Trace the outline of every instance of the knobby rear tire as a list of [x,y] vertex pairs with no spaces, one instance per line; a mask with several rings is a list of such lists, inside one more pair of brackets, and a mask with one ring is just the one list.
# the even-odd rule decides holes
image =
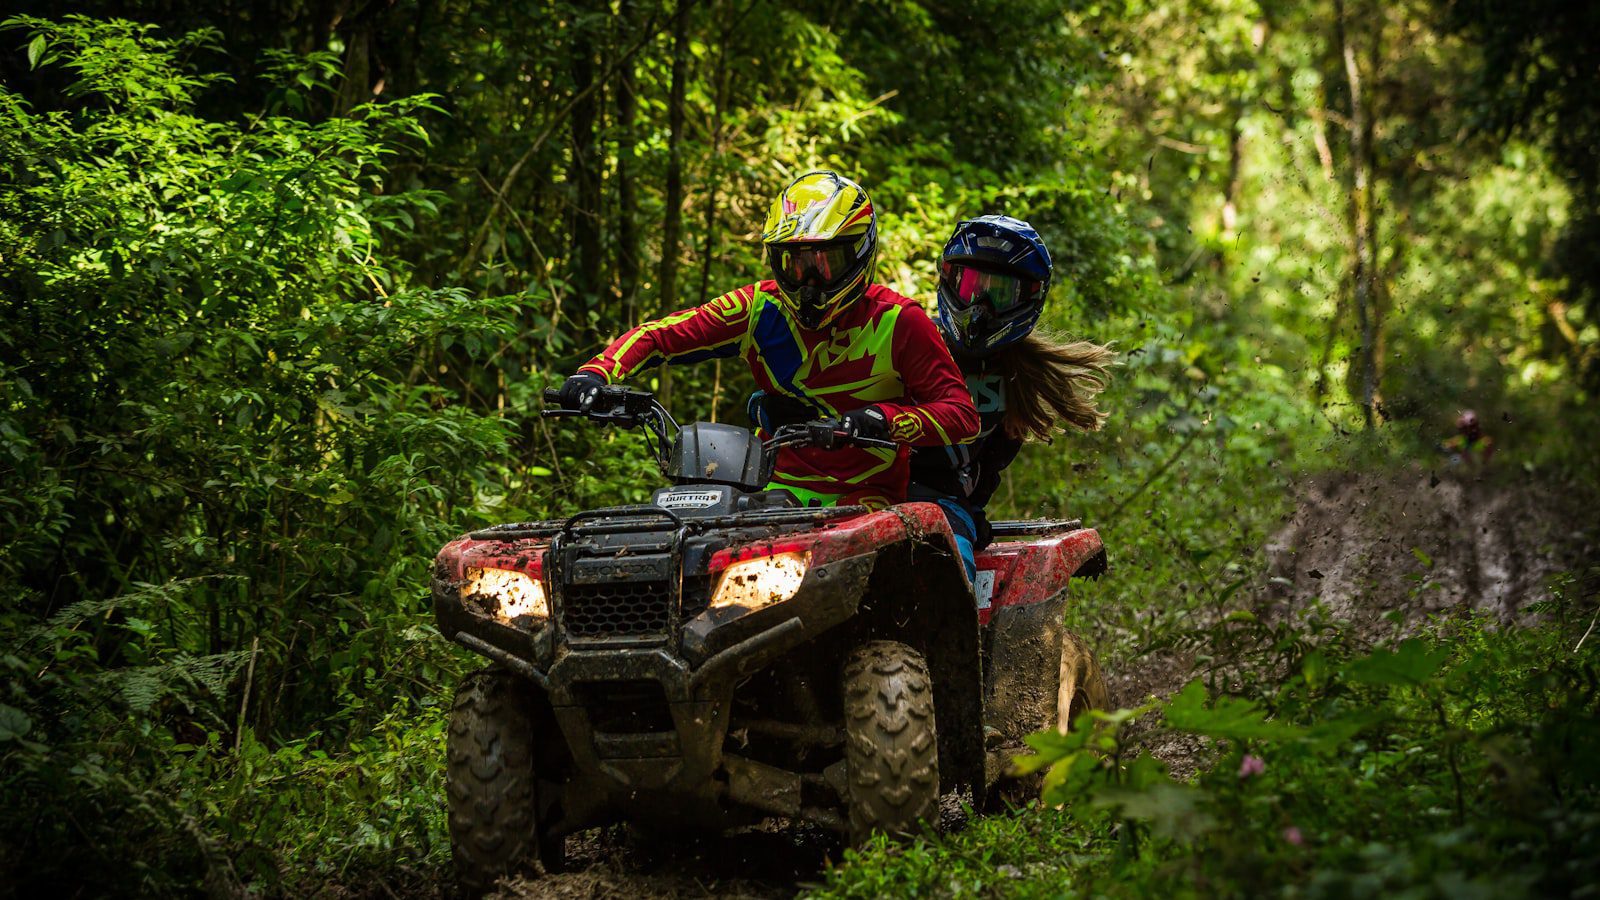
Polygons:
[[[1060,658],[1056,708],[1053,722],[1045,725],[1066,735],[1080,714],[1088,710],[1105,710],[1109,708],[1109,694],[1104,675],[1088,645],[1080,638],[1070,632],[1064,632]],[[1039,802],[1043,781],[1043,772],[1036,772],[1021,776],[1004,776],[989,787],[985,808],[991,810],[1033,806]]]
[[1083,640],[1070,632],[1064,633],[1058,687],[1057,714],[1056,727],[1059,733],[1066,734],[1082,712],[1093,709],[1104,710],[1109,707],[1109,693],[1104,675],[1092,651]]
[[456,693],[449,722],[446,779],[449,830],[458,881],[471,897],[489,892],[499,878],[539,861],[548,871],[557,871],[564,860],[564,838],[543,838],[540,830],[535,724],[530,695],[533,686],[506,671],[487,669],[468,676]]
[[916,834],[920,821],[938,827],[940,786],[933,686],[923,655],[903,643],[876,640],[854,650],[843,672],[850,840],[860,846],[875,832],[901,836]]

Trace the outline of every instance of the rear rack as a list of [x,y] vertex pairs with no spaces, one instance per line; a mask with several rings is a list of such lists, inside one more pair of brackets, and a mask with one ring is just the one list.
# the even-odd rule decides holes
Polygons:
[[1008,520],[991,522],[991,536],[996,539],[1018,538],[1052,536],[1069,532],[1082,528],[1082,519],[1056,520],[1038,519],[1040,520]]

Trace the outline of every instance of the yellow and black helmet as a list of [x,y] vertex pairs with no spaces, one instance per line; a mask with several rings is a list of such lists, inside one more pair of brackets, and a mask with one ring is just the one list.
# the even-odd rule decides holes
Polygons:
[[875,259],[877,233],[875,212],[864,188],[830,170],[808,172],[793,180],[774,201],[767,216],[762,237],[766,253],[783,304],[804,328],[824,328],[864,295]]

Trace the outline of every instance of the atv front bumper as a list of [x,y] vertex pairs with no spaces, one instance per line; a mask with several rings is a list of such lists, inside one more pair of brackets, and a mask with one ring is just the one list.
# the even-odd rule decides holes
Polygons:
[[833,811],[806,808],[798,775],[724,754],[735,685],[790,651],[853,617],[873,569],[873,555],[864,554],[811,567],[790,599],[749,611],[725,610],[692,616],[664,641],[590,644],[559,639],[559,617],[530,632],[517,628],[462,602],[459,581],[435,576],[433,587],[434,612],[448,637],[528,678],[546,696],[570,758],[570,771],[562,790],[560,832],[574,831],[618,818],[625,809],[629,818],[726,826],[731,806],[837,824]]

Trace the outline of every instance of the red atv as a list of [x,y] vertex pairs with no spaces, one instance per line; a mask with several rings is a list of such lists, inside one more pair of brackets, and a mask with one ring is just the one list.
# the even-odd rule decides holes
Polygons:
[[976,585],[968,585],[943,513],[932,503],[906,503],[877,513],[862,507],[798,508],[781,492],[766,492],[776,447],[795,444],[895,446],[848,436],[831,420],[783,427],[763,445],[747,429],[705,422],[680,427],[647,392],[608,386],[590,411],[546,410],[644,430],[671,485],[656,490],[652,503],[584,511],[563,520],[497,526],[459,538],[438,553],[433,584],[434,611],[442,633],[496,664],[469,677],[456,693],[448,738],[449,824],[459,875],[468,889],[484,891],[501,875],[537,858],[547,870],[561,866],[565,835],[621,819],[648,830],[735,827],[773,815],[810,821],[862,840],[875,830],[902,834],[938,822],[940,794],[966,787],[981,807],[995,802],[1010,759],[1027,733],[1064,726],[1079,710],[1104,703],[1104,685],[1092,657],[1061,625],[1069,579],[1103,572],[1107,558],[1097,533],[1074,522],[995,522],[996,544],[979,556]]

